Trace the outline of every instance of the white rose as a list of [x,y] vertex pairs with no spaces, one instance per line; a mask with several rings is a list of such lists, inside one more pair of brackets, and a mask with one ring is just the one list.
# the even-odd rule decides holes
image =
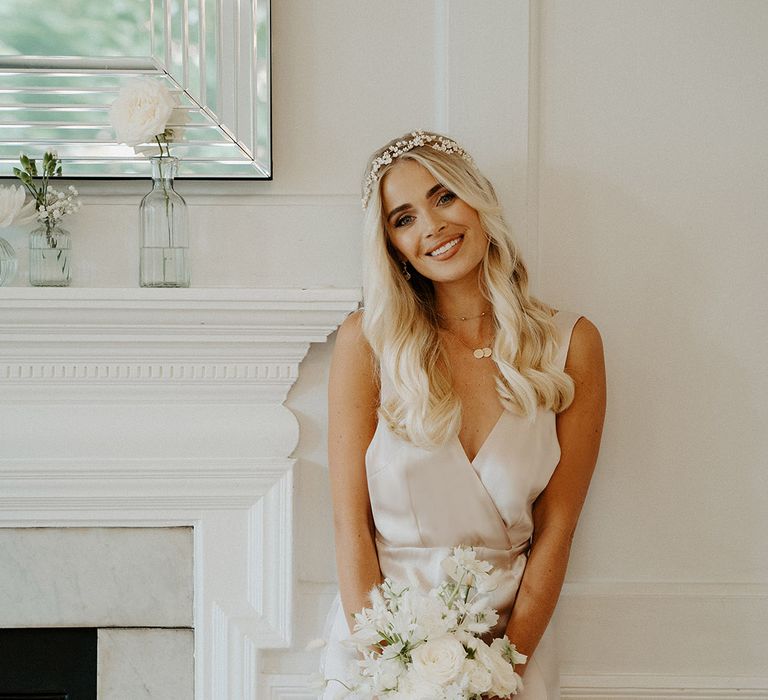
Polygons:
[[119,142],[134,146],[149,141],[157,135],[162,134],[177,102],[165,85],[158,81],[147,78],[137,78],[124,85],[109,111],[109,117]]
[[473,694],[481,694],[486,693],[490,690],[492,682],[492,677],[490,671],[477,661],[471,659],[467,659],[464,664],[462,672],[467,678],[469,691]]
[[466,653],[461,643],[451,636],[444,636],[426,642],[413,650],[412,655],[413,667],[420,677],[429,682],[444,685],[454,680],[462,669]]
[[0,189],[0,228],[4,228],[9,226],[16,220],[24,205],[24,201],[26,196],[24,188],[21,186],[16,187],[12,186],[7,187],[3,186]]
[[522,681],[519,675],[515,673],[513,665],[506,661],[497,650],[491,648],[481,641],[478,645],[476,651],[476,658],[491,673],[491,694],[503,697],[522,690]]

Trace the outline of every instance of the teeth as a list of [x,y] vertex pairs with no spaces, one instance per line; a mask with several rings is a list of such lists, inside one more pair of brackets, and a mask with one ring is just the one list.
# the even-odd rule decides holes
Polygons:
[[435,256],[440,255],[446,252],[459,243],[461,237],[457,237],[457,238],[450,241],[445,244],[439,248],[428,254],[431,256]]

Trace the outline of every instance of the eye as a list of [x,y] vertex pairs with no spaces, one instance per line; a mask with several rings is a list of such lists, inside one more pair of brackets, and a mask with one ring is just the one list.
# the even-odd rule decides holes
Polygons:
[[401,227],[406,225],[410,223],[413,218],[413,215],[405,215],[398,218],[395,222],[395,227]]
[[456,195],[453,192],[447,191],[440,196],[438,200],[438,204],[446,204],[451,202],[456,199]]

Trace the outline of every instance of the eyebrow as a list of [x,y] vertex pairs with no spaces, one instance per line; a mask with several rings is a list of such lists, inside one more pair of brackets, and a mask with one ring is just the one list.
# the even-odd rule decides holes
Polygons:
[[[387,216],[387,221],[390,221],[393,216],[398,213],[411,207],[412,205],[409,203],[405,203],[393,209]],[[438,191],[444,187],[442,184],[438,183],[429,190],[426,194],[424,199],[428,199],[434,195]]]

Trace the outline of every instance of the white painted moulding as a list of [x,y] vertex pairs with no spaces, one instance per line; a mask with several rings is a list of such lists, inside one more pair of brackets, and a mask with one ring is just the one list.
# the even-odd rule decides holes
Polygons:
[[[696,678],[640,675],[636,676],[562,676],[561,681],[561,700],[764,700],[768,699],[768,688],[760,685],[760,679],[731,679],[731,686],[724,686],[722,678]],[[309,689],[310,674],[263,674],[261,680],[261,697],[271,700],[315,700],[317,695]]]
[[636,679],[643,676],[688,680],[699,677],[703,688],[746,688],[767,690],[768,628],[768,585],[754,583],[666,582],[601,582],[566,583],[555,612],[560,669],[563,676],[622,676]]
[[[281,403],[297,378],[298,366],[312,342],[324,342],[348,313],[357,308],[361,293],[356,289],[148,289],[8,288],[0,290],[0,377],[7,399],[32,403],[64,397],[68,400],[140,400],[160,396],[177,401],[251,401],[255,398]],[[98,391],[107,386],[111,392]]]

